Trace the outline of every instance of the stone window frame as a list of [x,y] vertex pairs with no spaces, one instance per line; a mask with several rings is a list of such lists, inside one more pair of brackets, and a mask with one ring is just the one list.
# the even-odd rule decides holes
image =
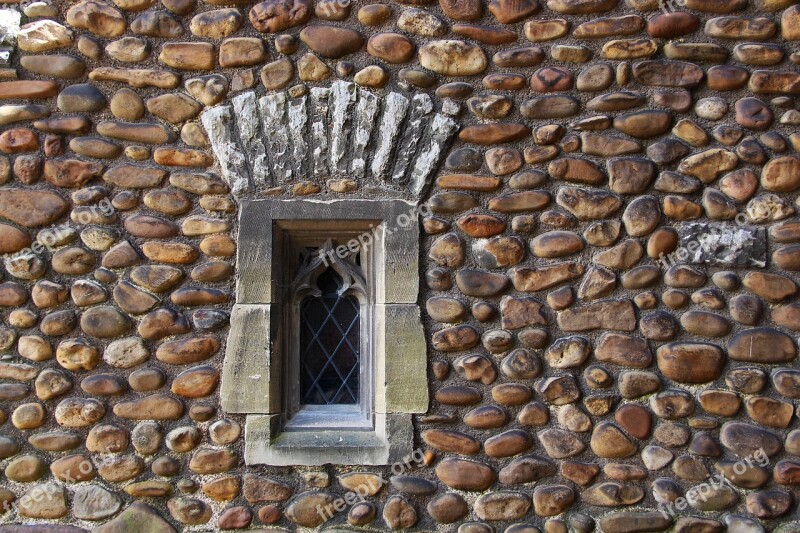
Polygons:
[[[236,302],[233,308],[222,373],[221,407],[228,414],[246,414],[244,459],[247,465],[263,464],[279,466],[338,464],[343,465],[387,465],[402,459],[413,451],[412,414],[427,412],[429,399],[427,379],[427,346],[418,303],[420,236],[416,203],[398,199],[347,199],[326,201],[315,199],[243,199],[240,204],[238,237]],[[302,429],[283,432],[284,391],[280,390],[283,354],[276,349],[281,316],[279,294],[275,287],[275,226],[281,222],[368,221],[378,222],[374,247],[375,277],[373,354],[374,388],[374,427],[369,431]]]

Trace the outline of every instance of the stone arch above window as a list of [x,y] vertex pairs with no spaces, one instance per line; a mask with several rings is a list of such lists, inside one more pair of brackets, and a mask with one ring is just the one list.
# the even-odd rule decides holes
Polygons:
[[294,98],[287,92],[271,93],[258,98],[253,90],[234,96],[228,103],[207,109],[200,117],[220,166],[221,173],[237,196],[249,195],[291,182],[318,182],[332,178],[362,181],[375,188],[393,190],[410,199],[419,199],[429,186],[429,179],[439,164],[458,128],[458,123],[453,117],[435,110],[432,98],[423,92],[411,96],[392,91],[379,95],[346,81],[336,81],[329,87],[314,87],[306,94]]

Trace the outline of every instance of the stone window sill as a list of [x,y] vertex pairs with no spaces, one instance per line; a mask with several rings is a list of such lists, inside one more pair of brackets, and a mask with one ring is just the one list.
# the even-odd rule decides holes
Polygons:
[[318,466],[326,464],[349,465],[388,465],[412,452],[412,437],[410,415],[399,414],[375,416],[376,425],[373,431],[333,430],[315,430],[279,431],[279,415],[247,415],[245,429],[245,463],[250,464],[267,464],[275,466]]

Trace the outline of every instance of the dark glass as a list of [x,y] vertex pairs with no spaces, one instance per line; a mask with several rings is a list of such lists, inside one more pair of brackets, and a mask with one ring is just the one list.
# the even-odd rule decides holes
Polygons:
[[343,282],[335,271],[328,269],[318,277],[317,284],[323,294],[305,298],[301,304],[300,319],[300,403],[308,405],[356,404],[359,400],[360,364],[360,304],[354,296],[340,296],[338,292]]

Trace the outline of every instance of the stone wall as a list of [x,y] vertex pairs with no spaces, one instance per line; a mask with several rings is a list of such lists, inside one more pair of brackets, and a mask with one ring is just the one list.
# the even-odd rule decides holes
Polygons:
[[[800,4],[792,0],[417,0],[388,4],[323,0],[88,0],[16,4],[5,0],[0,19],[4,50],[0,50],[0,247],[5,267],[0,285],[0,503],[0,532],[157,531],[253,528],[272,531],[302,528],[482,532],[718,532],[799,531],[800,436],[794,401],[800,397],[797,338],[800,327],[797,274],[800,269],[799,159]],[[221,411],[218,388],[234,286],[239,203],[264,196],[328,199],[401,197],[428,201],[420,285],[429,345],[431,409],[415,419],[417,455],[398,467],[275,468],[243,465],[244,417]],[[348,491],[367,487],[364,503],[333,505]]]

